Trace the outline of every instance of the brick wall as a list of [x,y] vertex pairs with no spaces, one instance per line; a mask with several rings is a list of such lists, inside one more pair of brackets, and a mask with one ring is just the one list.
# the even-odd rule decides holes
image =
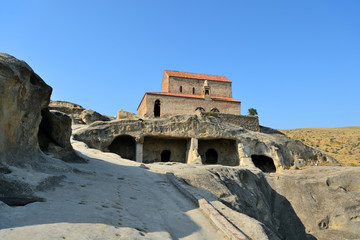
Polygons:
[[[142,101],[139,106],[137,110],[137,114],[140,116],[145,116],[145,115],[148,110],[147,108],[148,106],[147,107],[148,102],[147,100],[148,96],[146,93],[144,97],[142,100]],[[152,104],[154,104],[153,102]],[[152,107],[154,107],[153,105]]]
[[205,109],[205,111],[209,111],[214,108],[216,108],[222,113],[235,114],[240,115],[240,102],[233,102],[217,101],[200,99],[190,98],[183,98],[179,97],[167,96],[155,95],[147,94],[145,97],[138,110],[138,115],[143,116],[149,117],[153,117],[154,106],[155,100],[159,99],[161,104],[160,109],[160,117],[167,117],[172,115],[185,114],[195,114],[195,110],[197,107],[201,107]]
[[[176,93],[180,93],[180,86],[182,86],[182,93],[187,94],[193,94],[193,88],[195,88],[195,95],[202,95],[202,89],[204,84],[204,80],[173,77],[169,77],[168,84],[166,87],[166,83],[163,78],[162,89],[167,89],[165,88],[168,87],[169,91],[169,92]],[[232,89],[231,84],[230,82],[208,81],[208,84],[211,88],[211,95],[214,96],[223,97],[227,97],[231,98],[232,96]]]
[[161,86],[161,91],[164,92],[169,92],[169,79],[168,75],[164,73]]

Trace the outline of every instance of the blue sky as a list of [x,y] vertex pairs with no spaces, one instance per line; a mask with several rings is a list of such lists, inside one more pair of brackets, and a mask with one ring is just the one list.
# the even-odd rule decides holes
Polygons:
[[3,1],[0,10],[0,50],[26,61],[53,89],[52,99],[73,102],[107,115],[115,116],[120,108],[134,113],[145,92],[161,91],[161,81],[164,69],[227,76],[233,83],[233,97],[242,102],[241,114],[247,114],[247,108],[257,108],[261,125],[279,128],[360,126],[360,0],[308,0],[290,1],[286,0],[258,1],[198,1],[190,0],[98,1],[91,0],[77,1],[59,0],[50,1]]

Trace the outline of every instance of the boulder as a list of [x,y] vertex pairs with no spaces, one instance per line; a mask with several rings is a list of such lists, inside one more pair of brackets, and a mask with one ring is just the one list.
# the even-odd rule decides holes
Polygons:
[[131,112],[123,111],[125,110],[120,109],[118,112],[117,118],[116,118],[117,120],[122,119],[139,119],[139,117],[135,114]]
[[97,121],[110,121],[110,118],[106,116],[102,115],[99,113],[95,111],[87,109],[88,110],[84,110],[81,114],[80,117],[84,123],[85,122],[88,125],[93,123]]
[[81,113],[86,109],[81,106],[80,105],[64,101],[59,101],[51,100],[49,106],[48,105],[49,110],[53,110],[57,111],[62,112],[68,115],[71,119],[74,124],[85,124],[80,117]]
[[42,116],[42,120],[40,126],[38,137],[39,137],[39,146],[42,151],[55,157],[63,160],[67,162],[84,162],[85,160],[77,156],[72,147],[70,140],[72,132],[71,125],[71,120],[69,116],[64,113],[57,111],[49,111],[47,108],[41,111]]
[[[62,161],[46,155],[40,150],[38,140],[39,128],[42,118],[41,112],[46,110],[49,103],[52,90],[25,62],[17,59],[5,53],[0,53],[0,162],[0,197],[13,197],[34,198],[33,194],[36,189],[40,188],[44,190],[56,185],[65,177],[61,175],[64,172],[72,171],[73,169]],[[63,137],[58,138],[57,133],[51,133],[52,139],[59,143],[65,143]]]
[[46,109],[49,103],[52,88],[45,83],[25,62],[17,59],[7,54],[0,53],[0,132],[0,160],[9,164],[22,164],[26,161],[31,161],[32,158],[39,154],[38,139],[38,131],[41,120],[41,110]]

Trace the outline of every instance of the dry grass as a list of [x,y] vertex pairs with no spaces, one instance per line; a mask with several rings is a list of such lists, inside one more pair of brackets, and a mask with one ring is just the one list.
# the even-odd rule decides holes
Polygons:
[[327,154],[332,156],[339,161],[342,165],[353,166],[360,166],[360,127],[344,127],[340,128],[314,128],[292,129],[278,129],[287,135],[291,138],[296,139],[301,141],[308,146],[319,150]]

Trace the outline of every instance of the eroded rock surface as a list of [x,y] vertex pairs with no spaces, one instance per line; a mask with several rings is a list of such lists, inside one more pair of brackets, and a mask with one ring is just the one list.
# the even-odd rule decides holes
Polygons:
[[117,114],[118,114],[116,119],[118,120],[121,119],[139,119],[140,117],[135,114],[131,112],[123,111],[125,110],[120,109]]
[[41,111],[42,116],[42,120],[41,122],[38,136],[40,149],[45,153],[50,154],[55,157],[63,160],[67,162],[84,162],[85,160],[77,156],[70,142],[71,134],[72,136],[71,120],[69,116],[64,113],[57,111],[45,109]]
[[[49,104],[52,88],[45,83],[25,62],[17,59],[5,53],[0,53],[0,161],[0,197],[32,197],[33,194],[39,187],[43,189],[56,185],[62,178],[61,173],[68,171],[72,169],[60,160],[47,156],[40,150],[38,140],[39,126],[42,118],[41,111],[45,110]],[[57,138],[56,134],[53,134],[54,140],[59,142],[64,141]],[[53,174],[56,171],[57,175]]]
[[110,118],[103,115],[95,111],[87,109],[88,110],[84,110],[80,115],[80,117],[84,123],[85,122],[88,125],[93,123],[97,121],[110,121]]
[[339,240],[346,239],[360,239],[360,167],[337,167],[327,166],[325,167],[310,167],[307,169],[299,171],[294,170],[288,171],[281,175],[268,175],[266,178],[271,187],[279,194],[285,197],[291,204],[295,212],[299,216],[307,231],[319,239]]
[[301,167],[310,164],[315,164],[325,162],[331,162],[336,163],[336,160],[326,155],[319,151],[306,146],[302,143],[289,138],[285,135],[273,130],[266,129],[262,132],[254,132],[226,123],[215,117],[209,116],[187,115],[179,115],[165,119],[141,119],[133,120],[129,119],[104,122],[97,122],[90,125],[89,127],[80,129],[74,133],[74,138],[84,142],[89,146],[104,151],[109,151],[109,147],[117,137],[126,135],[134,138],[138,142],[143,142],[145,137],[180,138],[187,139],[196,138],[201,140],[214,139],[224,139],[236,141],[238,149],[236,154],[240,160],[240,165],[249,165],[254,166],[251,157],[254,155],[262,155],[270,157],[274,162],[276,170],[292,167]]
[[[356,167],[322,166],[312,166],[302,170],[288,170],[281,174],[265,174],[255,168],[246,168],[215,166],[197,166],[173,164],[167,166],[160,163],[150,166],[155,170],[160,168],[163,172],[165,167],[190,185],[208,191],[214,195],[224,204],[239,213],[246,215],[250,219],[246,220],[243,215],[232,216],[233,212],[226,211],[222,214],[226,216],[252,239],[260,239],[259,232],[267,235],[269,239],[290,239],[294,240],[313,239],[328,239],[333,240],[360,239],[360,181],[360,169]],[[209,198],[214,206],[218,206],[216,199]],[[224,207],[219,206],[220,213]],[[254,223],[254,219],[262,224]],[[257,227],[258,231],[251,231]]]
[[41,119],[41,110],[45,109],[49,103],[52,88],[45,83],[25,62],[17,59],[7,54],[0,53],[0,131],[2,131],[0,135],[0,157],[1,161],[10,164],[22,165],[29,162],[39,154],[38,139],[37,135]]
[[73,123],[78,124],[85,124],[80,117],[81,113],[86,109],[81,106],[80,105],[64,101],[61,101],[51,100],[49,106],[48,105],[49,110],[53,110],[65,113],[66,114],[71,118]]
[[80,105],[65,101],[51,100],[49,105],[49,109],[52,110],[58,111],[64,113],[70,117],[71,119],[73,124],[86,124],[88,125],[94,122],[99,121],[108,121],[113,120],[116,118],[103,115],[97,112],[90,109],[86,109],[81,106]]

